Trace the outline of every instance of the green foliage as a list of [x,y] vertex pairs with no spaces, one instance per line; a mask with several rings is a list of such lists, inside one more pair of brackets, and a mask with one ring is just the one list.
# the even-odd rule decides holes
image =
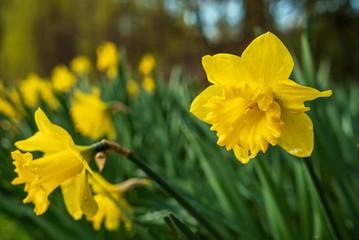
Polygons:
[[[200,121],[188,112],[191,102],[201,89],[191,77],[184,76],[181,68],[173,68],[168,80],[154,74],[157,87],[152,95],[141,89],[139,98],[130,98],[126,93],[126,84],[131,72],[125,63],[123,55],[119,70],[119,77],[113,82],[104,77],[97,84],[101,89],[101,96],[106,101],[121,101],[130,107],[130,114],[116,113],[113,117],[117,134],[116,141],[133,152],[149,165],[195,207],[216,229],[224,239],[334,239],[303,161],[290,155],[278,147],[271,147],[265,155],[260,154],[245,165],[237,161],[232,153],[217,145],[215,133],[210,131],[208,125]],[[21,203],[24,197],[23,186],[14,186],[9,183],[15,177],[9,151],[15,150],[12,143],[31,136],[36,130],[33,118],[34,109],[27,109],[28,115],[17,125],[17,131],[10,132],[0,128],[0,155],[3,163],[0,169],[0,201],[1,221],[11,220],[28,233],[29,238],[40,239],[212,239],[211,234],[154,182],[150,188],[139,187],[127,193],[126,198],[133,207],[132,230],[126,231],[122,226],[118,231],[110,232],[103,227],[97,233],[86,220],[74,221],[67,213],[59,189],[50,195],[50,207],[43,216],[35,216],[32,205]],[[293,78],[298,82],[317,87],[321,90],[333,89],[333,97],[326,99],[319,99],[311,103],[310,115],[313,121],[315,134],[315,147],[311,160],[333,214],[342,239],[356,239],[359,222],[359,205],[356,200],[359,193],[359,181],[357,152],[359,112],[356,106],[359,101],[359,86],[353,84],[349,86],[331,85],[328,79],[330,62],[325,58],[317,70],[313,67],[308,39],[303,36],[303,63],[296,66]],[[144,173],[124,158],[114,154],[109,154],[102,174],[112,183],[118,183],[131,177],[144,177]],[[65,128],[73,137],[76,144],[85,145],[94,142],[82,136],[74,128],[69,114],[72,92],[58,97],[63,107],[56,113],[41,105],[53,122]],[[78,87],[85,91],[90,90],[85,78]],[[96,170],[96,166],[91,162],[91,167]]]

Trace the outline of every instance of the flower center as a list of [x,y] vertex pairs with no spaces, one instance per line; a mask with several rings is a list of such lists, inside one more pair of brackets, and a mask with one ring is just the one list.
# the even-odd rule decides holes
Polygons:
[[211,98],[208,102],[206,106],[210,111],[206,117],[206,121],[212,124],[211,130],[216,131],[218,138],[217,144],[221,146],[225,146],[227,150],[231,149],[238,146],[246,151],[249,157],[254,157],[259,151],[266,152],[269,143],[274,146],[281,134],[281,130],[284,124],[281,119],[281,110],[279,105],[275,100],[271,89],[251,86],[244,82],[240,82],[237,86],[223,86],[223,96],[216,96]]

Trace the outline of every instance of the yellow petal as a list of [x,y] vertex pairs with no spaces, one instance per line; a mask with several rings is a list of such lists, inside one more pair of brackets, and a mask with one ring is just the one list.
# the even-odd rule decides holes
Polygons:
[[61,186],[63,196],[66,207],[69,213],[75,220],[79,220],[84,213],[87,217],[91,217],[95,215],[98,209],[97,204],[93,197],[87,178],[85,168],[83,171],[74,177],[64,182]]
[[237,145],[233,147],[233,151],[235,155],[235,156],[241,163],[245,164],[249,162],[250,158],[249,153],[248,155],[248,150],[246,150]]
[[82,219],[81,218],[83,213],[80,207],[80,188],[81,174],[79,174],[74,177],[69,179],[66,181],[61,185],[61,189],[66,208],[70,215],[76,220]]
[[304,101],[307,101],[315,99],[319,97],[328,97],[332,95],[332,90],[322,92],[310,87],[302,86],[288,79],[284,80],[280,80],[275,83],[272,87],[274,93],[276,98],[280,103],[282,107],[287,109],[292,112],[307,111],[310,109],[304,106]]
[[74,145],[73,141],[70,135],[62,128],[56,125],[52,124],[43,111],[39,108],[35,113],[35,120],[39,131],[37,132],[31,137],[25,140],[17,141],[15,144],[16,147],[24,151],[41,151],[45,153],[52,153],[60,151],[66,148],[70,145]]
[[45,213],[50,203],[48,199],[48,195],[47,191],[40,186],[35,186],[29,190],[27,197],[23,200],[24,203],[28,203],[30,202],[34,203],[35,206],[34,211],[36,214],[37,215],[41,215]]
[[109,105],[102,101],[100,97],[100,93],[97,89],[93,89],[93,94],[85,94],[80,91],[76,91],[74,100],[71,108],[70,113],[74,122],[75,128],[85,136],[88,136],[94,139],[98,139],[106,135],[113,140],[115,137],[115,133],[114,129],[111,115],[111,111],[109,111]]
[[41,108],[40,109],[39,107],[35,113],[35,118],[36,124],[39,130],[47,134],[54,134],[61,138],[66,139],[70,137],[70,135],[62,128],[58,126],[51,123],[51,122]]
[[208,113],[209,113],[209,109],[205,107],[204,107],[207,103],[210,98],[214,96],[222,96],[222,89],[220,86],[216,85],[212,85],[208,87],[197,96],[193,101],[190,108],[190,112],[195,115],[195,116],[201,120],[206,122],[205,119]]
[[80,175],[81,175],[80,186],[80,207],[84,214],[87,216],[91,217],[95,215],[98,209],[98,206],[96,202],[93,197],[89,184],[86,173],[86,172],[85,168]]
[[303,112],[296,113],[292,113],[284,110],[282,112],[282,121],[284,122],[284,126],[282,130],[282,134],[277,143],[285,150],[291,154],[295,156],[302,157],[306,157],[310,156],[313,150],[314,140],[313,129],[313,125],[311,120],[307,114]]
[[290,75],[293,68],[294,64],[293,60],[289,52],[282,42],[273,34],[268,32],[254,39],[249,46],[245,50],[242,55],[242,63],[244,68],[246,72],[246,77],[250,77],[256,82],[262,84],[270,85],[274,82],[279,79],[287,79]]
[[202,58],[202,64],[204,68],[207,75],[208,81],[214,84],[221,85],[235,85],[239,82],[244,80],[243,77],[243,70],[241,60],[242,59],[238,56],[230,54],[221,54],[223,53],[212,56],[207,55]]
[[105,222],[105,226],[107,230],[112,231],[118,230],[120,223],[121,212],[119,208],[116,204],[115,202],[108,198],[107,197],[108,201],[106,208]]

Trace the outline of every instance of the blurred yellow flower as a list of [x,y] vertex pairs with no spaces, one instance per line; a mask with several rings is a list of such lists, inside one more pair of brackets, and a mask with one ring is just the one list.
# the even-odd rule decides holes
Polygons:
[[21,81],[19,85],[19,89],[24,100],[24,104],[29,107],[34,107],[38,106],[41,97],[51,109],[56,110],[60,107],[60,104],[53,93],[53,91],[51,85],[48,81],[45,80],[40,78],[37,74],[31,73],[30,73],[25,80]]
[[87,74],[90,72],[91,67],[91,63],[89,59],[90,58],[88,58],[84,56],[77,56],[71,61],[70,66],[72,71],[76,74],[80,76],[80,75]]
[[42,80],[35,74],[34,73],[30,73],[25,80],[20,81],[19,89],[21,93],[24,100],[25,105],[29,107],[35,107],[38,105],[41,92],[40,92],[39,88],[39,84],[40,84]]
[[107,76],[110,78],[114,78],[117,74],[117,70],[119,62],[119,56],[116,45],[114,43],[110,42],[105,42],[97,48],[96,52],[97,54],[97,69],[103,72],[106,71]]
[[156,84],[153,78],[148,76],[146,77],[144,77],[142,81],[142,86],[148,93],[152,94],[154,91],[156,87]]
[[112,66],[107,69],[106,74],[108,77],[108,78],[112,79],[116,77],[118,73],[118,66],[116,65],[117,66]]
[[106,135],[108,138],[113,139],[116,137],[112,119],[111,109],[109,105],[102,101],[100,97],[100,91],[98,88],[94,88],[92,94],[88,94],[82,93],[79,89],[75,92],[73,101],[70,113],[74,122],[75,128],[82,134],[95,140],[97,140]]
[[155,61],[154,57],[150,54],[145,54],[140,61],[139,68],[139,72],[145,76],[147,76],[151,73],[155,66]]
[[[61,185],[62,192],[65,204],[71,216],[76,220],[80,219],[82,215],[93,216],[97,211],[97,205],[93,197],[87,178],[87,172],[93,173],[84,157],[95,150],[90,147],[76,146],[73,141],[71,136],[62,128],[56,125],[52,124],[43,111],[39,108],[35,113],[35,120],[39,131],[29,138],[15,143],[15,146],[21,150],[30,152],[22,153],[18,150],[11,152],[17,176],[12,182],[12,184],[25,184],[24,190],[28,193],[27,197],[22,201],[25,203],[32,202],[35,206],[34,212],[38,215],[43,214],[48,208],[49,204],[48,195],[55,189]],[[44,153],[43,157],[34,160],[31,151],[39,151]]]
[[127,92],[129,96],[134,98],[138,96],[139,94],[139,87],[136,81],[131,79],[132,80],[127,81],[126,88]]
[[22,116],[26,116],[27,114],[22,102],[21,97],[17,89],[13,88],[11,89],[7,89],[7,94],[9,99],[16,109]]
[[212,125],[211,130],[217,132],[218,140],[217,145],[225,146],[227,150],[233,149],[236,158],[243,163],[246,163],[260,151],[265,152],[269,143],[274,146],[278,144],[289,153],[299,157],[311,156],[313,148],[313,127],[311,119],[304,113],[310,109],[304,106],[304,101],[312,100],[321,97],[328,97],[332,95],[332,90],[321,92],[313,88],[302,86],[288,79],[294,66],[293,60],[288,50],[274,34],[268,32],[255,39],[247,48],[240,57],[229,54],[220,54],[203,57],[202,62],[209,82],[213,83],[193,100],[190,111],[198,118]]
[[[89,180],[93,191],[95,195],[94,197],[98,205],[98,210],[96,214],[92,217],[87,217],[87,220],[92,222],[95,230],[100,230],[102,222],[104,221],[104,224],[107,230],[113,231],[118,230],[120,224],[120,220],[123,221],[127,230],[131,229],[131,222],[121,210],[117,205],[118,203],[126,212],[131,213],[134,211],[123,196],[123,184],[118,184],[114,185],[108,182],[98,173],[95,172]],[[142,183],[143,182],[148,180],[142,179]]]
[[2,114],[6,116],[10,119],[11,119],[13,123],[17,123],[20,119],[20,115],[13,105],[8,102],[5,98],[0,97],[0,114]]
[[52,74],[52,83],[55,91],[60,92],[66,92],[73,87],[77,80],[76,78],[69,70],[65,65],[58,65],[53,69]]

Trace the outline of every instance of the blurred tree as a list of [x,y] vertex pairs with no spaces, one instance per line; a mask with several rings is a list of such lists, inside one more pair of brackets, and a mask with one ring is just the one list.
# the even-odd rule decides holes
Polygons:
[[12,1],[0,1],[0,77],[7,78],[14,78],[23,76],[31,70],[36,72],[40,69],[38,60],[38,53],[36,47],[37,43],[33,33],[35,29],[36,25],[37,16],[39,12],[39,5],[35,4],[34,0],[25,1],[17,0]]
[[323,56],[329,57],[332,62],[332,66],[336,66],[331,69],[333,79],[340,81],[354,80],[359,82],[359,68],[357,67],[359,63],[359,55],[356,53],[359,52],[359,46],[358,42],[359,34],[359,4],[357,4],[357,9],[354,8],[354,1],[343,0],[337,1],[331,0],[333,1],[317,1],[314,3],[308,0],[307,8],[311,18],[309,23],[311,30],[313,54],[318,58]]
[[95,62],[95,48],[104,41],[112,41],[126,49],[126,55],[130,63],[136,67],[140,58],[149,51],[156,57],[159,68],[168,69],[178,63],[185,64],[186,70],[199,76],[205,77],[201,66],[201,57],[206,54],[214,54],[220,52],[230,52],[238,55],[243,49],[259,32],[271,31],[277,34],[283,32],[292,38],[293,46],[299,46],[299,36],[305,31],[304,24],[305,15],[309,16],[312,44],[315,56],[321,57],[325,53],[332,59],[336,67],[333,71],[335,76],[340,76],[344,72],[353,77],[358,76],[359,70],[355,65],[359,62],[358,56],[353,54],[359,50],[355,40],[358,36],[359,7],[354,0],[309,0],[305,1],[293,0],[180,0],[120,0],[80,0],[76,1],[66,0],[30,0],[26,1],[15,0],[11,1],[0,1],[0,78],[12,80],[23,77],[29,72],[34,71],[43,76],[48,76],[52,68],[59,63],[67,63],[78,54],[87,55]]

